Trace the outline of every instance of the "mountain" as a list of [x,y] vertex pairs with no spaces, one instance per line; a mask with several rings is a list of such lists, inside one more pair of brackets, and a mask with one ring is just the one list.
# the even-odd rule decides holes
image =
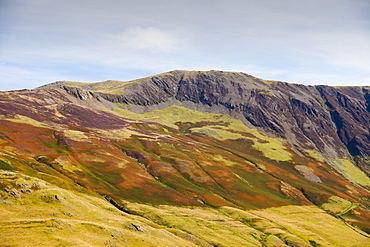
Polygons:
[[[370,87],[345,87],[309,86],[264,80],[242,73],[215,71],[172,71],[167,73],[128,82],[108,81],[97,83],[85,83],[61,81],[32,90],[0,92],[0,206],[2,210],[1,237],[8,246],[56,245],[65,246],[81,245],[104,246],[357,246],[369,246],[370,228],[370,167]],[[27,227],[29,234],[20,238],[20,232]]]

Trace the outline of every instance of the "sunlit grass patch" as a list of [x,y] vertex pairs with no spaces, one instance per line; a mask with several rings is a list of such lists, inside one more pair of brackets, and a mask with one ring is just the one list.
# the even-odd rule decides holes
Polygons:
[[365,186],[370,186],[370,178],[362,171],[351,161],[347,159],[335,159],[337,160],[332,160],[332,161],[337,168],[339,168],[339,172],[343,175],[349,180],[353,183],[358,184]]
[[61,156],[54,160],[55,164],[61,166],[61,167],[69,172],[73,172],[72,173],[76,171],[82,171],[84,170],[80,167],[72,163],[68,157],[64,156]]
[[76,130],[66,130],[62,133],[64,133],[65,137],[71,139],[75,141],[89,141],[92,137],[87,135],[84,132]]
[[207,243],[222,246],[259,246],[259,243],[252,234],[256,234],[256,230],[246,226],[225,216],[214,209],[209,208],[189,207],[158,206],[154,208],[150,205],[130,204],[128,206],[142,216],[170,228],[170,231],[179,234],[176,229],[178,229],[192,235],[197,239],[201,240],[200,243]]
[[[326,213],[322,210],[314,206],[286,206],[284,207],[272,208],[250,212],[271,222],[279,228],[283,227],[283,230],[289,235],[293,235],[298,237],[306,243],[312,241],[323,246],[353,246],[354,242],[361,246],[365,246],[370,243],[370,240],[363,236],[355,232],[344,224],[341,220],[334,217]],[[284,238],[284,234],[279,236],[280,238]],[[350,239],[347,234],[352,234]]]
[[346,211],[348,209],[352,207],[352,203],[349,201],[345,199],[341,198],[337,196],[333,196],[331,197],[330,197],[328,202],[321,205],[323,209],[336,215],[339,215]]
[[52,128],[49,123],[47,124],[43,124],[45,123],[40,122],[28,117],[21,115],[15,115],[14,118],[8,118],[7,120],[17,123],[22,123],[31,125],[36,127],[40,127],[49,129],[53,129]]
[[287,161],[291,160],[292,156],[287,150],[283,143],[283,141],[263,134],[256,129],[252,129],[245,126],[243,122],[225,114],[217,114],[193,110],[174,105],[160,110],[155,110],[141,114],[137,114],[125,109],[115,108],[114,111],[120,115],[125,117],[149,121],[154,121],[175,128],[179,128],[180,123],[185,124],[184,119],[186,119],[188,127],[188,131],[205,135],[216,139],[223,140],[229,139],[233,140],[242,139],[247,139],[253,141],[252,147],[262,152],[264,156],[277,161]]

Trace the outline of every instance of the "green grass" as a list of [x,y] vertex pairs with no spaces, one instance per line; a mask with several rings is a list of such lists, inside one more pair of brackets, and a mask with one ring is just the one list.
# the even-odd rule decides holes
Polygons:
[[351,181],[351,182],[360,184],[364,186],[370,186],[370,178],[366,176],[367,175],[363,172],[354,164],[350,160],[346,159],[338,159],[333,161],[335,162],[335,166],[336,164],[342,172],[341,173]]
[[345,199],[341,198],[337,196],[333,196],[331,197],[330,197],[327,203],[322,204],[322,206],[321,206],[324,210],[329,212],[335,215],[340,215],[344,213],[345,213],[345,211],[352,209],[352,203],[349,201]]
[[[13,198],[11,204],[0,204],[0,222],[1,246],[110,246],[122,246],[126,245],[131,246],[195,246],[193,243],[178,237],[172,233],[168,232],[166,228],[144,218],[125,214],[119,211],[106,201],[101,198],[91,196],[59,188],[35,178],[38,182],[44,184],[44,187],[37,189],[33,188],[32,194],[26,194],[17,200]],[[132,225],[140,226],[146,232],[139,232]],[[20,177],[24,176],[20,174],[16,175]]]
[[14,169],[11,165],[4,161],[0,160],[0,169],[5,170],[12,170]]
[[64,154],[68,154],[70,153],[67,146],[62,143],[59,139],[55,139],[54,141],[50,142],[43,142],[43,145],[49,148],[54,149],[56,153],[61,155]]
[[[256,129],[252,129],[245,126],[243,122],[227,115],[202,112],[174,105],[160,110],[155,110],[141,114],[137,114],[125,109],[115,108],[114,112],[119,115],[129,118],[150,121],[155,121],[173,128],[180,129],[179,125],[182,123],[188,125],[186,131],[203,134],[221,140],[232,139],[230,140],[245,139],[253,141],[252,147],[262,152],[263,155],[271,159],[279,161],[287,161],[291,160],[292,156],[290,152],[288,152],[282,140],[265,135]],[[183,122],[185,118],[187,122]]]
[[[289,241],[294,245],[302,244],[314,246],[353,246],[353,242],[362,247],[369,246],[370,240],[354,231],[335,218],[314,206],[291,206],[271,208],[256,210],[244,210],[240,208],[228,207],[217,208],[143,204],[126,201],[121,202],[132,214],[122,213],[102,198],[61,188],[37,178],[23,175],[15,171],[15,177],[2,177],[2,183],[7,186],[15,188],[18,183],[38,183],[38,187],[32,187],[32,194],[23,194],[18,199],[9,197],[10,204],[0,204],[0,227],[2,246],[88,246],[92,243],[96,246],[207,246],[211,245],[224,246],[272,246]],[[138,189],[135,193],[143,193]],[[6,195],[1,191],[0,196]]]

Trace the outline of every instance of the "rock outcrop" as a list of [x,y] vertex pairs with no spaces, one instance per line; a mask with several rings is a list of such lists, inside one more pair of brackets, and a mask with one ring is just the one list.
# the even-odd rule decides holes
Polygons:
[[[99,83],[99,87],[89,84],[85,86],[78,85],[73,87],[59,83],[49,86],[60,87],[68,93],[80,99],[94,98],[100,101],[125,104],[127,109],[138,112],[149,111],[175,104],[201,111],[206,111],[216,113],[226,113],[244,122],[247,126],[256,128],[268,134],[286,139],[291,146],[297,151],[307,149],[317,150],[325,156],[338,158],[345,157],[353,157],[364,172],[370,175],[369,163],[370,151],[370,133],[369,129],[370,117],[370,87],[346,87],[308,86],[272,81],[265,81],[243,73],[239,73],[215,71],[202,72],[194,71],[174,71],[128,83],[107,82],[107,87],[102,87],[105,82]],[[110,92],[109,87],[114,88]],[[104,88],[104,93],[100,89]]]

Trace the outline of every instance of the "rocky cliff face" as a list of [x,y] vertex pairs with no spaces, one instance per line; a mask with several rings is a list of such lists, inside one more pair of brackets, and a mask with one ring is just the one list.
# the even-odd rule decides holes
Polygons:
[[[117,91],[116,83],[114,93],[104,93],[90,85],[78,88],[62,86],[68,93],[81,99],[88,97],[94,97],[102,101],[127,104],[126,108],[138,112],[149,111],[175,104],[202,111],[217,113],[226,113],[241,120],[248,126],[253,127],[274,136],[284,138],[298,152],[308,149],[318,150],[328,161],[332,157],[339,158],[352,156],[360,167],[369,175],[370,139],[369,125],[370,121],[370,87],[340,87],[318,86],[306,86],[281,82],[265,81],[246,74],[215,71],[203,72],[174,71],[133,82]],[[110,91],[105,88],[105,92]]]

